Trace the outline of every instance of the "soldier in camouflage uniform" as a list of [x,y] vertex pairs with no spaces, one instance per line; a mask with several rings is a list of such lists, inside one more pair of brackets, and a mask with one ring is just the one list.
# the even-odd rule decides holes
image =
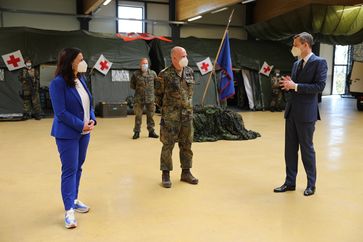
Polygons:
[[33,117],[37,120],[41,120],[41,109],[39,93],[39,74],[32,66],[31,60],[28,58],[26,58],[25,61],[26,68],[23,68],[19,77],[19,79],[22,85],[22,93],[21,95],[23,99],[23,119],[27,119]]
[[162,172],[162,186],[166,188],[171,188],[170,172],[173,168],[172,159],[172,153],[175,143],[178,142],[180,151],[179,155],[182,169],[181,180],[191,184],[198,184],[198,180],[191,174],[190,170],[192,166],[192,160],[193,154],[191,147],[193,140],[193,110],[192,101],[194,82],[193,70],[188,65],[188,61],[185,49],[177,46],[171,50],[172,65],[161,71],[155,85],[156,104],[161,107],[160,139],[163,145],[161,152],[161,164],[160,168]]
[[271,79],[272,94],[270,106],[270,110],[271,112],[278,111],[282,111],[283,107],[283,97],[284,99],[283,92],[279,84],[280,79],[281,81],[280,71],[279,69],[275,69],[275,73],[274,75]]
[[140,134],[140,130],[142,121],[142,117],[144,105],[146,109],[147,121],[147,128],[149,132],[149,137],[154,138],[160,137],[155,133],[154,128],[155,124],[153,118],[155,111],[155,104],[154,85],[154,81],[158,78],[155,72],[149,69],[148,64],[148,59],[143,57],[140,61],[140,70],[135,71],[131,79],[130,87],[135,90],[134,101],[135,124],[134,129],[134,134],[133,139],[138,139]]

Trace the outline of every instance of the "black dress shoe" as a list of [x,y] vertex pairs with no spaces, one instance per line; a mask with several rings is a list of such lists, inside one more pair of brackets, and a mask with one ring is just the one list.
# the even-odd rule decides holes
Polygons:
[[296,187],[294,186],[292,186],[286,185],[285,184],[281,186],[274,189],[275,194],[276,193],[280,193],[288,191],[295,191]]
[[315,187],[307,187],[304,192],[304,196],[310,196],[314,194],[315,192]]

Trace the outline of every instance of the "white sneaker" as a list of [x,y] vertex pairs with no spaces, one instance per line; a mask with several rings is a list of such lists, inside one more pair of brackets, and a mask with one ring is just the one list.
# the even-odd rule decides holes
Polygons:
[[80,201],[79,200],[75,200],[74,203],[74,209],[76,212],[83,213],[87,213],[90,209],[91,208]]
[[76,228],[77,226],[77,222],[75,218],[74,211],[74,209],[69,209],[71,210],[67,210],[65,214],[65,226],[67,229]]

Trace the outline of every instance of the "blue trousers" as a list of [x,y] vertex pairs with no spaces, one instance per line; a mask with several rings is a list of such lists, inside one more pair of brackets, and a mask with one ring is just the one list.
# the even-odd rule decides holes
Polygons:
[[303,122],[296,120],[292,117],[287,117],[285,125],[285,153],[286,173],[286,177],[285,184],[295,186],[296,184],[296,178],[298,171],[298,155],[299,147],[301,150],[301,157],[307,176],[307,186],[311,187],[315,187],[316,179],[316,161],[315,152],[313,144],[313,136],[315,129],[315,122]]
[[74,207],[74,200],[78,198],[78,192],[80,180],[82,172],[82,166],[85,160],[86,156],[87,149],[89,142],[90,138],[90,134],[85,134],[87,135],[83,135],[78,139],[60,139],[56,138],[56,142],[60,156],[61,161],[62,165],[61,186],[62,199],[64,204],[65,210],[68,210]]

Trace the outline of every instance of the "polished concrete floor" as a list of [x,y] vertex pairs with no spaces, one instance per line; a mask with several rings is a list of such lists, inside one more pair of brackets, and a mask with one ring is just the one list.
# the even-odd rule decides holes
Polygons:
[[[262,137],[255,140],[243,141],[222,141],[210,143],[193,143],[194,165],[193,172],[200,180],[200,185],[194,186],[179,182],[180,171],[177,148],[174,153],[174,170],[172,174],[173,188],[165,189],[160,186],[159,158],[161,146],[159,140],[146,138],[147,134],[144,124],[140,140],[132,140],[133,117],[109,119],[98,119],[98,125],[92,136],[80,190],[80,199],[91,206],[89,214],[77,214],[78,228],[69,231],[63,227],[63,207],[60,194],[60,163],[54,140],[49,135],[52,119],[44,119],[40,121],[30,120],[22,122],[0,122],[0,242],[47,241],[57,242],[68,241],[91,242],[96,241],[189,242],[270,242],[363,242],[363,112],[356,111],[355,100],[336,97],[323,98],[321,109],[322,120],[316,124],[315,142],[318,170],[317,193],[311,197],[303,197],[303,191],[306,185],[305,173],[301,161],[296,191],[283,194],[272,193],[274,187],[282,184],[284,179],[284,121],[282,113],[260,112],[247,112],[241,113],[247,128],[260,132]],[[160,118],[156,116],[157,124]]]

